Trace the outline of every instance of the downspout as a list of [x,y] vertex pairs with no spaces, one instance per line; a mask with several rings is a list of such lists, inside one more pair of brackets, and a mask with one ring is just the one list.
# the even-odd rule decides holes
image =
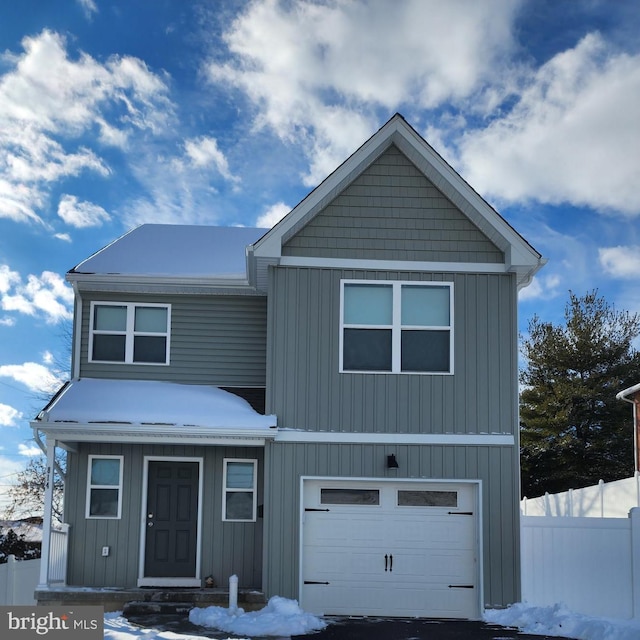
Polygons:
[[80,375],[80,358],[82,327],[82,320],[83,302],[78,289],[78,283],[73,281],[72,286],[74,291],[75,301],[74,299],[75,314],[73,326],[73,341],[74,343],[72,349],[72,379],[79,379]]
[[[638,417],[637,405],[638,403],[635,398],[630,398],[625,395],[628,392],[622,391],[616,395],[616,398],[626,402],[632,404],[633,408],[633,418],[634,450],[634,471],[636,472],[640,471],[639,461],[638,446],[639,442],[638,433],[640,426],[638,423]],[[633,392],[640,389],[640,388],[633,387],[630,391]]]

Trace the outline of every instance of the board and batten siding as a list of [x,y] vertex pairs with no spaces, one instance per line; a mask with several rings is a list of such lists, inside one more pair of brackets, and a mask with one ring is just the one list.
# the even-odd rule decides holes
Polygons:
[[[261,296],[205,296],[171,295],[135,296],[130,294],[92,293],[83,294],[80,377],[162,380],[190,384],[206,384],[233,387],[263,387],[265,383],[266,359],[266,298]],[[90,310],[92,300],[106,302],[171,303],[171,341],[170,364],[166,366],[132,364],[92,363],[88,360]]]
[[[258,459],[258,504],[263,504],[263,481],[264,449],[245,447],[216,447],[110,444],[99,444],[79,444],[77,453],[69,453],[65,489],[65,519],[70,525],[67,582],[70,586],[134,588],[137,584],[139,563],[144,456],[203,457],[203,505],[201,578],[212,574],[219,585],[227,584],[228,576],[236,574],[239,578],[239,585],[244,588],[262,589],[262,519],[252,522],[222,522],[222,479],[224,458]],[[85,519],[88,454],[101,455],[124,455],[122,519]],[[101,549],[108,545],[112,551],[108,557],[101,557]]]
[[488,238],[393,144],[329,204],[284,244],[281,254],[289,256],[454,262],[504,263],[504,255],[496,245]]
[[[371,478],[455,480],[480,480],[482,496],[481,507],[484,604],[498,606],[520,601],[519,499],[517,483],[513,479],[518,475],[518,448],[513,446],[461,446],[301,443],[272,443],[267,445],[265,471],[266,501],[270,506],[264,532],[265,562],[264,584],[265,594],[295,598],[299,597],[300,477],[305,476],[344,478]],[[394,453],[400,467],[396,470],[386,470],[386,456]]]
[[[323,431],[409,433],[490,433],[517,434],[517,297],[515,279],[512,274],[415,273],[286,267],[275,267],[270,272],[268,365],[267,380],[267,413],[277,414],[279,427]],[[454,282],[454,375],[339,373],[340,279]]]

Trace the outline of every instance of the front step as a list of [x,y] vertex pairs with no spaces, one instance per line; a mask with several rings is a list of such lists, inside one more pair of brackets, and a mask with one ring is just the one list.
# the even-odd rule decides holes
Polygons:
[[[161,590],[145,591],[137,593],[138,599],[127,602],[123,608],[123,614],[125,618],[149,615],[187,615],[190,609],[197,607],[206,607],[210,606],[229,607],[229,593],[226,589],[215,589],[181,590]],[[255,610],[263,608],[266,604],[264,594],[258,591],[240,589],[238,593],[238,606],[245,610]]]

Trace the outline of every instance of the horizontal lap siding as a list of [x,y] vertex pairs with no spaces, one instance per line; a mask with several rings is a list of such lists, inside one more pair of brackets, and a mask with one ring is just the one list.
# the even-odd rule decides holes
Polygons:
[[[269,304],[270,337],[267,400],[267,412],[277,414],[280,427],[330,431],[412,433],[515,433],[517,426],[517,364],[516,291],[513,276],[502,274],[428,274],[278,267],[272,269]],[[339,373],[340,280],[352,278],[454,282],[455,374],[444,375]]]
[[[81,376],[88,377],[164,380],[183,383],[241,387],[264,386],[266,365],[266,300],[263,296],[140,296],[105,294],[101,293],[89,296],[86,292],[83,296],[83,312],[81,354]],[[96,301],[171,303],[171,349],[169,366],[128,365],[88,363],[90,303],[92,299]]]
[[[138,579],[144,456],[204,457],[202,554],[201,573],[203,578],[212,574],[219,585],[226,585],[229,575],[238,574],[240,587],[260,589],[262,584],[262,518],[255,523],[238,523],[222,522],[222,479],[224,458],[258,459],[258,504],[263,504],[263,475],[264,452],[263,448],[182,446],[101,444],[97,445],[80,445],[78,453],[69,454],[68,475],[66,486],[66,518],[71,526],[67,584],[98,587],[135,587]],[[122,519],[88,519],[84,518],[87,481],[87,463],[89,454],[108,455],[124,455]],[[100,557],[102,546],[111,546],[111,555],[107,558]]]
[[[453,480],[482,480],[482,518],[484,602],[489,605],[505,605],[519,600],[520,569],[519,564],[519,525],[517,485],[513,480],[517,473],[517,447],[396,445],[366,444],[313,444],[275,443],[268,446],[265,483],[267,487],[266,501],[269,505],[269,517],[265,521],[265,589],[267,594],[298,598],[299,553],[300,477],[305,476]],[[398,471],[386,469],[386,455],[394,452],[399,465]]]
[[457,262],[503,263],[504,254],[422,174],[396,147],[392,146],[292,238],[288,240],[283,248],[283,255],[291,256]]

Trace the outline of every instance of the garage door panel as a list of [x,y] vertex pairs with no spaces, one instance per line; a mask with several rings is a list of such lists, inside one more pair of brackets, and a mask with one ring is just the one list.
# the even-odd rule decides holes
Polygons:
[[[375,505],[321,505],[324,509],[305,512],[303,523],[303,548],[302,565],[303,581],[322,584],[304,584],[301,588],[301,601],[304,608],[312,612],[339,615],[370,615],[444,617],[464,618],[479,616],[477,522],[474,514],[476,495],[474,486],[438,483],[435,490],[448,491],[447,498],[458,495],[456,507],[407,507],[398,505],[398,491],[407,487],[421,500],[420,491],[430,492],[434,485],[408,482],[379,483],[362,481],[361,486],[380,491],[380,503]],[[317,508],[323,481],[305,481],[305,506]],[[349,486],[351,481],[333,481],[333,486]]]

